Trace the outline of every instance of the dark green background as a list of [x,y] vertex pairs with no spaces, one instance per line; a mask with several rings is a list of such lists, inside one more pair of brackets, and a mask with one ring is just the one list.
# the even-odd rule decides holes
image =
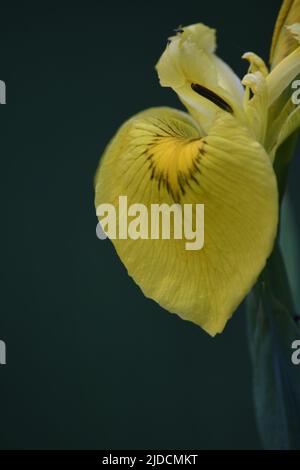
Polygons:
[[[172,92],[159,86],[154,67],[172,30],[179,25],[203,21],[219,30],[219,53],[242,76],[247,66],[240,58],[244,51],[253,50],[267,58],[271,34],[280,0],[224,1],[187,1],[131,2],[83,2],[70,7],[45,5],[16,7],[1,6],[0,49],[0,79],[6,80],[8,105],[0,107],[1,209],[1,291],[0,336],[7,344],[7,366],[0,366],[0,448],[150,448],[154,449],[199,448],[259,448],[251,394],[251,372],[246,337],[246,322],[243,307],[233,318],[222,335],[212,339],[199,328],[163,311],[157,304],[145,298],[126,272],[109,241],[101,242],[95,236],[96,219],[93,203],[93,176],[102,150],[119,125],[132,114],[147,107],[158,105],[181,106]],[[298,161],[292,173],[293,200],[297,199]]]

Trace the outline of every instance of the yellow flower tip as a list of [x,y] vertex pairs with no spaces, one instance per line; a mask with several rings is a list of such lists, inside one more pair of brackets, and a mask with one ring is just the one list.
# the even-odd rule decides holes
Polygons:
[[278,16],[274,31],[271,49],[270,58],[270,62],[273,68],[278,64],[298,47],[298,42],[296,38],[291,35],[289,30],[286,27],[300,22],[300,0],[284,0]]
[[209,53],[214,53],[216,49],[216,30],[202,23],[197,23],[183,28],[183,30],[180,34],[180,39],[182,43],[187,42],[195,42],[198,48],[204,50]]
[[254,94],[256,94],[258,90],[258,87],[260,83],[260,72],[255,72],[257,73],[249,73],[245,75],[242,81],[242,83],[245,87],[249,87]]
[[263,77],[267,77],[269,73],[268,67],[267,66],[262,58],[261,58],[256,54],[252,52],[247,52],[243,54],[242,58],[248,61],[250,65],[248,73],[254,73],[258,71],[261,73]]
[[[158,73],[161,86],[166,87],[178,88],[184,85],[187,81],[191,83],[197,81],[197,69],[202,56],[205,58],[206,54],[213,54],[216,48],[216,31],[201,23],[185,27],[181,27],[175,36],[169,37],[169,41],[161,57],[156,65],[156,69]],[[192,66],[195,61],[195,67]]]

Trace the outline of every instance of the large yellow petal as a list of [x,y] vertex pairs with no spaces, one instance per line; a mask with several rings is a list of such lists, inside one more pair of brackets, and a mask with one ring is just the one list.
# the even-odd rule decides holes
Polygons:
[[177,204],[177,210],[182,211],[185,204],[205,204],[205,242],[202,250],[190,251],[185,249],[186,240],[172,239],[168,240],[120,239],[112,240],[117,252],[128,271],[147,297],[152,298],[167,310],[199,325],[212,336],[222,331],[227,321],[255,282],[271,252],[277,227],[278,200],[276,179],[268,156],[261,145],[252,138],[246,128],[242,127],[230,114],[222,113],[216,119],[209,134],[204,137],[200,134],[198,126],[184,113],[166,108],[154,108],[138,114],[124,124],[108,146],[100,163],[95,179],[96,207],[106,202],[118,206],[119,195],[128,196],[128,205],[142,203],[150,209],[151,204]]
[[298,47],[297,39],[291,35],[287,27],[295,23],[300,23],[300,0],[284,0],[280,11],[278,17],[275,27],[273,38],[270,58],[270,62],[273,68]]

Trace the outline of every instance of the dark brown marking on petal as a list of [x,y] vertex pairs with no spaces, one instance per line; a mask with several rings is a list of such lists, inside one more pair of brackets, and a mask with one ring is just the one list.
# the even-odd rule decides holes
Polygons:
[[[180,128],[175,124],[171,125],[157,118],[155,124],[159,129],[150,139],[147,149],[143,148],[146,144],[137,144],[136,147],[141,148],[140,156],[144,158],[148,168],[150,180],[156,185],[159,192],[164,191],[172,198],[175,203],[181,203],[181,199],[185,195],[188,187],[192,191],[196,189],[195,185],[200,186],[201,184],[200,178],[201,172],[201,154],[204,154],[203,146],[206,142],[202,140],[202,144],[192,159],[190,168],[186,172],[182,172],[178,168],[177,173],[176,183],[174,184],[170,182],[168,171],[163,169],[160,169],[155,160],[155,156],[154,154],[156,145],[165,138],[174,137],[178,137],[182,138],[182,133]],[[187,144],[195,142],[199,140],[199,137],[186,140]],[[149,134],[142,134],[143,137],[149,137]]]
[[198,94],[202,96],[215,104],[220,108],[232,114],[233,114],[233,110],[232,108],[225,100],[215,93],[207,88],[203,86],[198,84],[192,83],[191,88]]

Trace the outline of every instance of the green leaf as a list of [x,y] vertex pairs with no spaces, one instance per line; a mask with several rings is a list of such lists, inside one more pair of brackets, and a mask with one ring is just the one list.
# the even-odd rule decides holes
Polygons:
[[280,203],[284,196],[286,188],[289,168],[290,163],[296,147],[298,136],[298,131],[294,132],[279,148],[276,153],[274,164],[274,170],[276,174],[278,185],[279,195]]
[[280,236],[279,238],[285,265],[286,265],[287,269],[288,278],[297,313],[300,313],[300,291],[299,287],[300,273],[300,248],[298,242],[297,226],[294,215],[295,210],[287,193],[284,197],[281,212],[281,219]]
[[296,339],[300,340],[300,332],[293,306],[287,278],[280,250],[276,247],[273,254],[269,260],[266,268],[248,299],[249,339],[253,364],[254,397],[259,430],[265,449],[300,449],[300,365],[294,365],[291,359],[293,351],[292,344]]

